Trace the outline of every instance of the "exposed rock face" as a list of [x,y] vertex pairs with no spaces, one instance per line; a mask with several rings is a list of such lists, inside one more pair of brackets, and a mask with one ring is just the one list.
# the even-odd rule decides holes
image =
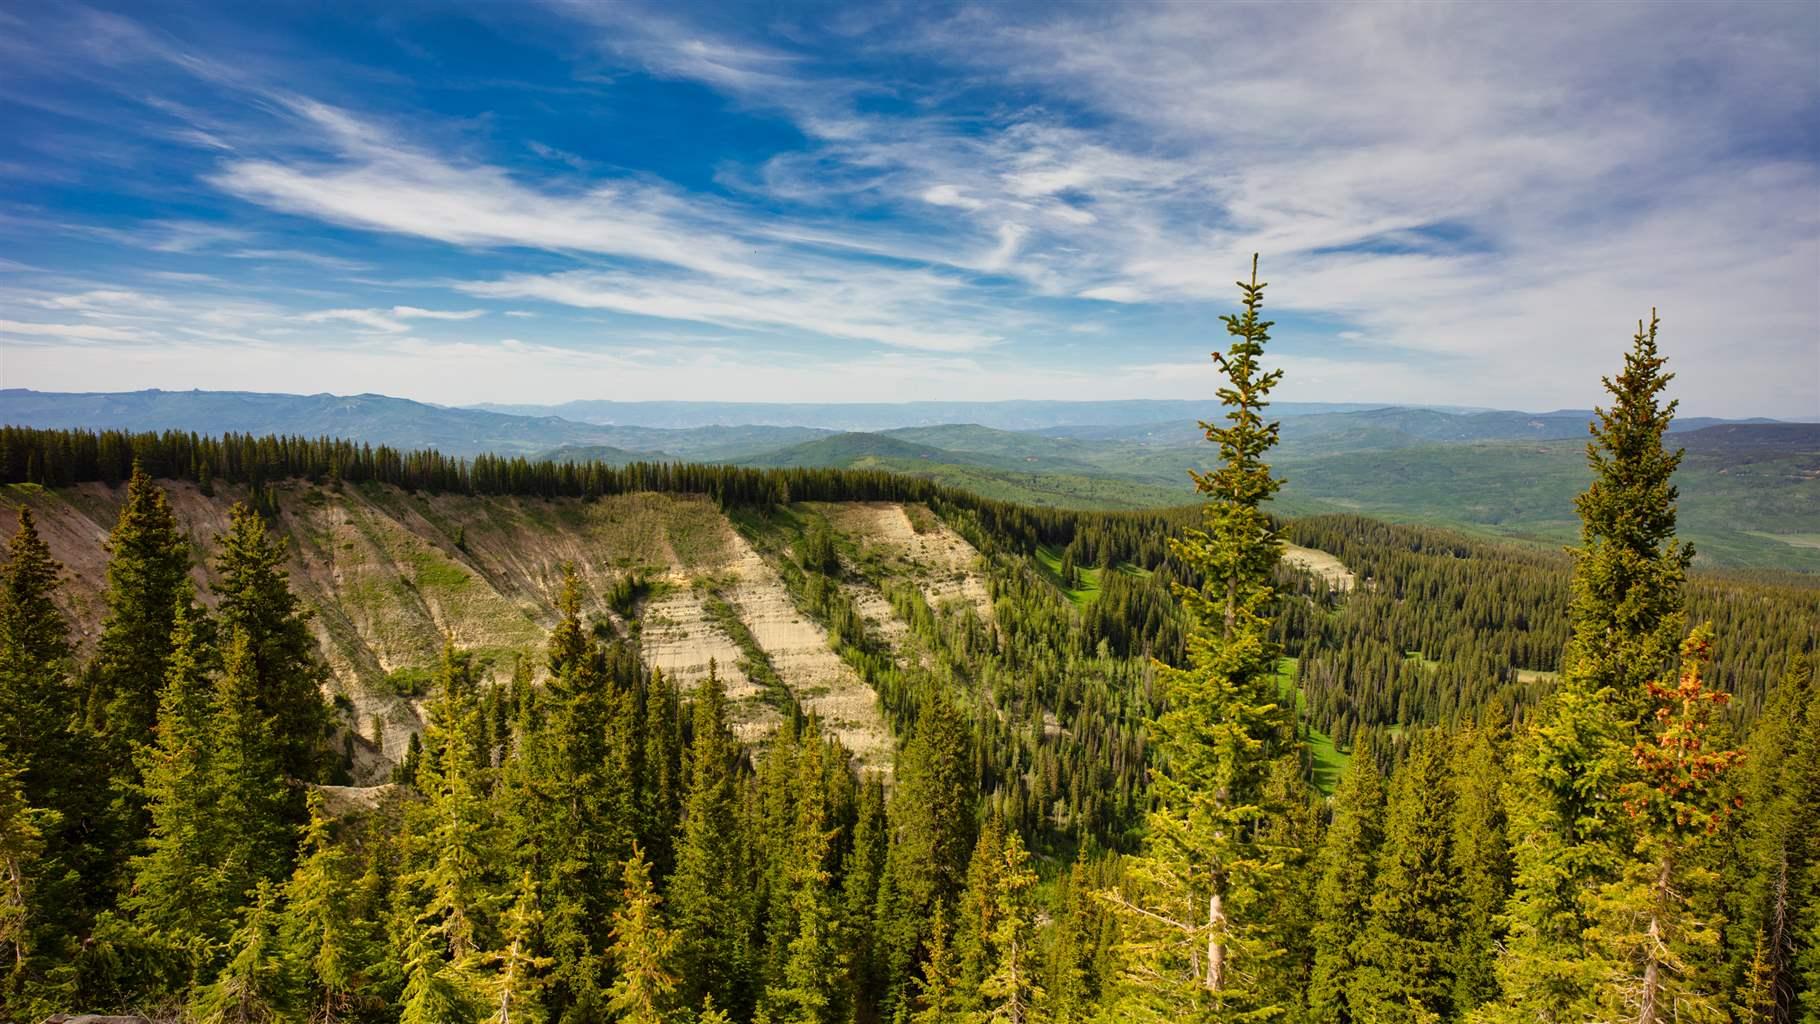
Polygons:
[[839,531],[891,562],[895,574],[913,578],[932,607],[950,600],[961,599],[989,624],[992,620],[992,603],[980,565],[980,553],[962,537],[922,506],[890,503],[853,503],[818,506]]
[[[779,718],[741,666],[743,651],[705,606],[711,594],[722,594],[799,702],[819,715],[866,766],[888,771],[892,743],[871,690],[830,647],[825,629],[798,613],[776,571],[706,498],[645,493],[583,500],[414,494],[386,486],[323,487],[293,482],[270,489],[280,507],[273,526],[290,544],[292,586],[313,612],[312,625],[331,675],[327,685],[353,732],[357,782],[381,784],[423,722],[422,671],[434,665],[446,638],[475,653],[495,679],[505,680],[522,656],[541,674],[544,638],[554,622],[564,566],[573,565],[583,584],[583,618],[616,629],[622,625],[606,603],[611,586],[631,572],[658,582],[658,592],[640,608],[643,656],[687,691],[715,664],[742,739],[757,741]],[[30,505],[53,556],[67,568],[62,603],[76,628],[79,649],[91,650],[103,616],[107,540],[126,490],[93,483],[56,491],[25,484],[0,487],[0,535],[10,528],[14,508]],[[838,525],[891,552],[895,564],[934,602],[959,597],[989,618],[990,606],[972,548],[921,508],[872,504],[834,507]],[[204,601],[218,539],[228,527],[228,508],[245,490],[219,484],[211,497],[191,483],[164,481],[175,512],[195,551],[193,576]],[[857,597],[887,641],[900,639],[904,629],[875,587]],[[370,797],[350,791],[333,795],[356,810]]]

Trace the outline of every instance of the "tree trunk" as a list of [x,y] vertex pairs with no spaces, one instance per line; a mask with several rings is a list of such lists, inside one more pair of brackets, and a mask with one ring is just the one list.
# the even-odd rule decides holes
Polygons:
[[1216,886],[1215,891],[1210,895],[1208,907],[1208,921],[1209,933],[1207,945],[1207,965],[1204,986],[1208,992],[1220,992],[1224,984],[1227,953],[1224,936],[1226,921],[1223,905],[1223,897]]
[[1670,889],[1672,863],[1670,857],[1664,856],[1654,885],[1651,912],[1647,933],[1649,941],[1640,997],[1638,1024],[1659,1024],[1659,1006],[1662,984],[1662,963],[1665,958],[1665,941],[1662,934],[1662,916],[1672,896]]

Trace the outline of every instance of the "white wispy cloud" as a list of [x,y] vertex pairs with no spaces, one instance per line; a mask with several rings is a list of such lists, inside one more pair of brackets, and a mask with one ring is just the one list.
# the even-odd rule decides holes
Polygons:
[[[944,112],[848,115],[846,131],[773,158],[738,184],[792,202],[885,204],[949,217],[955,264],[1019,276],[1034,292],[1129,304],[1226,302],[1251,252],[1262,251],[1273,307],[1321,315],[1353,329],[1379,362],[1425,378],[1417,359],[1450,357],[1454,393],[1503,402],[1589,402],[1628,338],[1627,322],[1660,305],[1684,393],[1724,404],[1755,394],[1764,407],[1808,410],[1820,360],[1812,328],[1820,316],[1820,168],[1783,138],[1820,97],[1810,66],[1820,24],[1786,6],[1606,5],[1573,20],[1535,18],[1521,6],[1324,4],[1283,7],[1188,5],[1107,8],[982,5],[898,25],[899,52],[942,60],[977,82],[1008,82],[1092,112],[1091,125],[1035,106],[957,122]],[[839,78],[813,103],[802,100],[813,69],[781,60],[727,88],[746,102],[786,111],[809,123],[851,106],[852,86]],[[648,66],[716,86],[715,75],[649,55],[674,51],[691,30],[635,37]],[[1644,46],[1651,58],[1616,75],[1608,55]],[[1319,396],[1344,399],[1345,375],[1320,375]],[[921,238],[898,238],[899,251],[913,251]]]
[[[614,314],[702,324],[771,342],[807,393],[827,366],[904,372],[930,395],[992,383],[1028,396],[1032,387],[1171,390],[1206,347],[1188,343],[1179,361],[1118,321],[1214,323],[1253,251],[1263,252],[1271,309],[1306,313],[1334,350],[1316,355],[1292,332],[1279,343],[1296,398],[1448,399],[1489,404],[1585,404],[1627,340],[1629,322],[1656,304],[1690,409],[1811,411],[1820,354],[1820,168],[1807,126],[1820,94],[1811,66],[1820,22],[1787,5],[1604,4],[1551,20],[1517,6],[1420,4],[881,7],[734,29],[635,4],[550,0],[589,33],[609,68],[704,84],[741,109],[789,118],[803,140],[766,155],[730,151],[709,191],[615,171],[532,140],[513,144],[545,158],[528,171],[493,159],[465,126],[345,109],[275,87],[108,14],[68,47],[97,87],[144,59],[179,69],[251,110],[240,120],[160,100],[162,137],[182,137],[216,168],[205,182],[264,211],[457,247],[472,259],[433,288]],[[185,330],[252,339],[330,335],[352,344],[478,344],[411,337],[483,312],[399,305],[383,272],[334,284],[369,286],[385,299],[334,293],[295,311],[182,293],[192,281],[69,289],[0,307],[47,339],[58,326],[176,337]],[[284,261],[335,272],[374,268],[236,223],[170,218],[91,232],[160,256]],[[639,360],[617,352],[611,370],[672,394],[718,379],[781,380],[748,361]],[[1087,305],[1099,315],[1078,378],[1034,343],[1074,334]],[[812,362],[790,343],[808,335],[850,343],[851,361]],[[53,59],[0,38],[0,54],[45,69]],[[473,367],[535,339],[463,351]],[[536,326],[558,333],[576,319],[549,308]],[[512,251],[540,251],[531,271]]]
[[411,331],[410,320],[466,321],[485,315],[485,310],[476,309],[452,311],[442,311],[399,305],[389,309],[345,308],[316,311],[301,315],[298,319],[308,323],[338,321],[351,323],[366,329],[367,333],[402,334]]
[[928,326],[931,319],[920,306],[931,303],[951,307],[954,284],[933,274],[908,271],[858,272],[848,268],[817,279],[799,271],[762,282],[691,279],[616,271],[574,271],[543,275],[510,275],[494,281],[462,283],[457,287],[476,296],[504,299],[536,299],[580,308],[609,310],[641,316],[783,332],[808,332],[834,338],[868,341],[890,346],[937,351],[967,351],[991,345],[998,337],[985,328],[971,327],[958,311],[945,328]]
[[454,321],[470,320],[485,315],[486,310],[476,309],[449,311],[433,310],[410,306],[392,306],[391,315],[401,319],[424,319]]
[[228,161],[212,179],[217,186],[256,203],[349,226],[414,236],[465,246],[520,246],[609,255],[681,267],[717,276],[746,277],[756,273],[744,257],[750,248],[713,228],[708,214],[667,188],[636,181],[613,182],[580,192],[547,190],[521,183],[500,168],[445,158],[412,145],[410,141],[347,112],[311,100],[291,98],[289,108],[318,131],[320,140],[334,152],[331,159],[313,162],[270,159]]
[[64,323],[28,322],[0,319],[0,334],[34,338],[88,341],[137,341],[141,336],[133,330],[89,323]]

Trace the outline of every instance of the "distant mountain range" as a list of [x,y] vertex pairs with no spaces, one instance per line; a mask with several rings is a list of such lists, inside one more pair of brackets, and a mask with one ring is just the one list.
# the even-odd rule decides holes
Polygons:
[[[1115,508],[1183,503],[1194,499],[1188,469],[1205,468],[1215,455],[1195,420],[1221,414],[1213,403],[1168,401],[834,404],[663,402],[579,402],[556,406],[444,407],[390,397],[146,391],[115,394],[60,394],[0,389],[0,423],[31,426],[325,435],[402,448],[434,448],[464,457],[487,452],[569,461],[696,461],[768,467],[874,468],[918,475],[991,497],[1040,505]],[[1283,402],[1270,410],[1280,419],[1282,443],[1271,461],[1287,482],[1277,507],[1288,513],[1352,510],[1382,518],[1444,523],[1501,535],[1565,544],[1574,538],[1573,497],[1589,479],[1583,451],[1591,410],[1524,411]],[[1688,417],[1674,422],[1677,441],[1688,453],[1679,476],[1683,530],[1710,563],[1820,570],[1820,425]]]
[[[1158,400],[1069,401],[1018,400],[993,402],[815,403],[742,403],[671,401],[633,402],[609,401],[578,401],[549,406],[484,404],[474,408],[517,415],[550,416],[599,425],[659,427],[671,429],[739,424],[808,427],[845,432],[875,431],[947,424],[974,424],[1007,430],[1041,430],[1079,425],[1102,426],[1133,426],[1167,421],[1189,422],[1220,414],[1217,400],[1200,401]],[[1376,407],[1365,403],[1278,403],[1271,408],[1279,416],[1364,410]]]
[[435,448],[451,454],[470,455],[485,452],[528,454],[564,444],[610,444],[605,432],[596,427],[548,416],[529,417],[439,406],[373,394],[349,396],[200,391],[143,391],[119,393],[55,393],[8,388],[0,391],[0,423],[51,428],[114,428],[138,431],[175,429],[205,434],[240,433],[333,436],[403,448]]

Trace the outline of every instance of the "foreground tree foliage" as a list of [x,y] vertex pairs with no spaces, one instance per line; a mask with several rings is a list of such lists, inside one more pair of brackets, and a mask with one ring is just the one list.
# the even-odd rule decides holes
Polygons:
[[1214,1019],[1278,1013],[1277,994],[1259,990],[1260,965],[1279,949],[1267,896],[1274,874],[1283,870],[1284,851],[1257,841],[1269,815],[1264,784],[1270,763],[1289,747],[1289,717],[1273,674],[1279,651],[1268,637],[1281,542],[1262,505],[1280,486],[1263,457],[1277,441],[1277,426],[1261,416],[1282,371],[1264,371],[1261,362],[1271,323],[1259,317],[1264,286],[1257,281],[1255,260],[1251,281],[1241,283],[1245,313],[1225,318],[1233,344],[1215,359],[1228,379],[1219,394],[1228,409],[1225,426],[1206,424],[1207,437],[1220,447],[1220,466],[1194,479],[1208,500],[1202,527],[1183,531],[1176,554],[1204,578],[1203,586],[1178,588],[1190,623],[1187,667],[1162,671],[1167,708],[1151,725],[1157,763],[1151,782],[1156,809],[1150,814],[1144,854],[1130,865],[1130,890],[1109,897],[1126,913],[1132,968],[1127,987],[1130,999],[1161,1019],[1176,1019],[1189,1006]]
[[[1820,1017],[1820,690],[1812,670],[1820,603],[1802,583],[1689,577],[1690,550],[1676,539],[1667,381],[1653,323],[1641,327],[1594,428],[1581,545],[1567,558],[1345,517],[1273,521],[1268,334],[1255,264],[1220,354],[1226,416],[1205,428],[1218,453],[1199,512],[1110,515],[1019,509],[883,474],[450,461],[320,440],[0,430],[0,469],[22,509],[0,580],[0,1016],[21,1021],[74,1010],[143,1012],[161,1021],[566,1024],[1076,1024],[1154,1020],[1362,1024],[1441,1021],[1810,1022]],[[391,756],[390,785],[338,788],[338,745],[387,725],[321,699],[327,675],[291,577],[286,490],[313,476],[327,486],[581,497],[649,488],[712,496],[877,700],[898,741],[890,771],[865,771],[781,681],[761,697],[780,727],[762,736],[713,668],[685,693],[639,656],[654,578],[549,573],[557,614],[541,656],[465,650],[451,639],[423,674],[422,729]],[[980,550],[990,618],[891,577],[809,499],[911,501]],[[124,485],[95,638],[77,641],[38,488],[85,480]],[[209,558],[196,558],[159,477],[239,497]],[[1347,594],[1279,563],[1284,534],[1343,556],[1360,584]],[[852,594],[873,586],[904,628],[886,639]],[[1098,571],[1099,599],[1079,609],[1056,586]],[[757,649],[739,668],[762,687],[777,671]],[[587,589],[606,593],[613,616],[586,620]],[[1059,577],[1030,558],[1041,546],[1061,553]],[[482,543],[457,527],[456,551]]]

